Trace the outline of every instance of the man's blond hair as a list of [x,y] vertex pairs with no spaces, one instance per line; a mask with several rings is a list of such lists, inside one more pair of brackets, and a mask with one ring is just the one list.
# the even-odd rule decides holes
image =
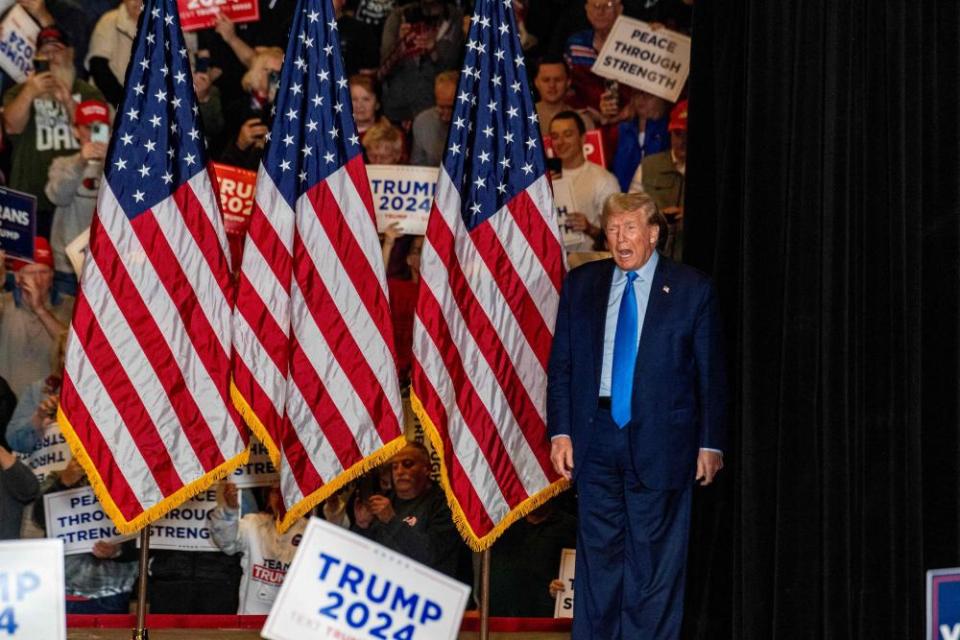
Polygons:
[[604,203],[601,214],[600,221],[601,229],[605,229],[608,218],[614,214],[628,212],[639,212],[645,215],[645,220],[648,225],[659,227],[662,237],[666,237],[667,221],[660,211],[652,197],[645,193],[638,192],[634,193],[616,193],[609,196]]

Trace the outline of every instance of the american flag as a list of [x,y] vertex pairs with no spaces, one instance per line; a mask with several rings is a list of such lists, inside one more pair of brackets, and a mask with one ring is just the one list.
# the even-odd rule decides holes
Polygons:
[[349,480],[402,447],[402,413],[385,276],[375,224],[372,199],[352,111],[348,84],[341,56],[335,15],[329,0],[300,0],[295,13],[276,100],[269,142],[258,175],[255,204],[243,256],[234,321],[234,397],[245,418],[279,463],[285,510],[280,527],[285,528]]
[[536,113],[528,86],[511,0],[476,0],[450,133],[421,257],[421,280],[414,332],[413,404],[442,457],[442,479],[462,535],[475,550],[485,549],[514,521],[566,487],[551,468],[545,420],[546,370],[565,262],[548,182]]
[[217,201],[208,172],[187,50],[181,33],[175,0],[146,0],[126,79],[126,91],[109,150],[67,348],[59,421],[107,513],[122,532],[134,532],[237,467],[245,459],[248,433],[229,397],[231,308],[228,248]]

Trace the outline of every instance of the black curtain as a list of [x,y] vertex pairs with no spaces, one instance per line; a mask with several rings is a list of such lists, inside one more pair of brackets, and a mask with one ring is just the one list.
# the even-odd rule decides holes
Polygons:
[[685,638],[763,640],[772,638],[895,639],[924,637],[924,572],[930,568],[960,566],[960,448],[958,398],[960,394],[960,213],[958,153],[960,146],[960,5],[953,0],[742,0],[738,2],[695,1],[686,212],[686,261],[715,276],[726,326],[733,395],[732,444],[722,481],[697,495],[691,543]]

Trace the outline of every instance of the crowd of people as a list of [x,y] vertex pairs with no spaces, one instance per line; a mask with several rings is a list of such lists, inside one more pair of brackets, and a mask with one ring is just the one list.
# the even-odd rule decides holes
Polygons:
[[[79,281],[67,247],[87,230],[93,215],[110,135],[124,91],[125,73],[141,7],[140,0],[16,0],[9,10],[24,10],[39,27],[32,70],[20,84],[2,74],[1,184],[37,197],[37,232],[32,263],[0,257],[0,455],[0,540],[44,533],[43,495],[88,484],[80,465],[71,460],[46,474],[35,473],[18,460],[59,434],[56,418],[65,337]],[[671,104],[659,97],[598,77],[590,69],[620,13],[674,30],[689,33],[692,0],[587,0],[583,5],[562,0],[513,0],[553,181],[562,181],[569,193],[563,224],[570,254],[605,250],[600,213],[609,194],[639,190],[652,196],[670,224],[659,249],[675,259],[682,259],[687,101]],[[368,163],[439,166],[452,116],[471,7],[465,0],[333,0],[356,123]],[[266,613],[294,553],[302,523],[280,535],[272,525],[280,493],[272,487],[241,499],[228,483],[220,489],[221,504],[208,515],[212,537],[223,553],[156,551],[151,560],[151,609],[158,613]],[[255,171],[267,145],[271,112],[296,0],[259,0],[259,21],[236,24],[220,15],[212,28],[185,34],[192,58],[194,86],[211,160]],[[414,442],[385,465],[324,504],[317,514],[471,584],[475,573],[470,554],[455,528],[440,487],[431,480],[428,449]],[[559,498],[515,525],[494,548],[492,615],[551,615],[561,548],[574,546],[575,508]],[[99,542],[91,553],[68,556],[67,596],[69,612],[126,612],[136,576],[134,544]],[[382,235],[402,382],[409,381],[412,329],[423,237],[403,236],[390,227]],[[603,152],[586,154],[587,135]],[[594,155],[610,159],[603,167]]]

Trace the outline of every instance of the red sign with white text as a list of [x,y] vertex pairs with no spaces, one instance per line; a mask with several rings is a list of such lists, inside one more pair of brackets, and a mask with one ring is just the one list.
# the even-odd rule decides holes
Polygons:
[[[586,160],[594,163],[602,167],[607,168],[601,132],[600,130],[595,129],[585,132],[584,137],[583,151]],[[549,159],[555,157],[552,147],[552,140],[548,137],[543,140],[546,154]]]
[[259,6],[257,0],[177,0],[179,14],[183,31],[191,31],[210,28],[216,24],[217,15],[221,13],[234,23],[259,21]]
[[235,272],[239,269],[245,236],[247,231],[254,202],[257,172],[219,163],[212,163],[213,172],[218,188],[219,200],[224,222],[224,227],[230,247],[232,267]]

